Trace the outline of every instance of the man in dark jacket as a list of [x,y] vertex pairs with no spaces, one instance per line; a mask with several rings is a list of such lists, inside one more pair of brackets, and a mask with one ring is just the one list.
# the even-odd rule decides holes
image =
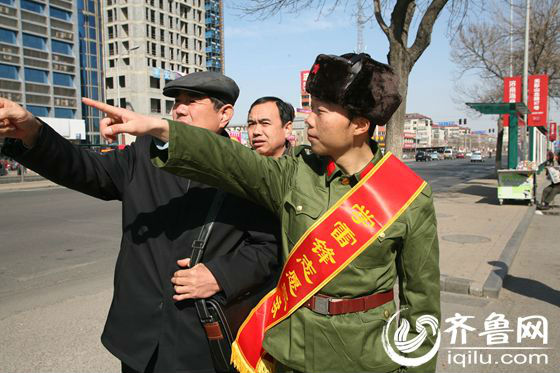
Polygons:
[[[123,234],[115,271],[114,295],[101,340],[105,347],[121,361],[125,372],[213,372],[208,342],[191,299],[215,296],[227,303],[250,291],[262,293],[263,287],[271,286],[277,265],[276,221],[267,212],[245,200],[227,194],[220,209],[206,248],[203,263],[186,270],[192,249],[216,192],[214,188],[160,171],[151,165],[149,158],[150,137],[140,137],[125,149],[101,155],[72,145],[47,125],[13,102],[0,98],[0,137],[7,137],[2,152],[56,183],[101,199],[122,201]],[[217,73],[201,72],[181,77],[165,86],[164,94],[175,98],[173,119],[227,136],[224,129],[233,115],[233,106],[240,91],[233,80]],[[181,283],[171,283],[171,277],[180,270],[188,281]],[[177,296],[175,290],[180,288],[183,295]]]

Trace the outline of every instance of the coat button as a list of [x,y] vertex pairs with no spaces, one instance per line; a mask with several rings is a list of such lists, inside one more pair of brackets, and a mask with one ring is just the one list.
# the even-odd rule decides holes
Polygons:
[[387,320],[389,318],[390,314],[389,310],[386,309],[384,312],[384,316]]
[[341,179],[341,184],[344,185],[349,185],[350,181],[349,178],[345,177]]
[[379,235],[380,238],[384,238],[385,237],[385,233],[383,232],[382,231]]
[[160,302],[158,306],[158,309],[161,310],[163,309],[163,302]]
[[297,206],[296,207],[296,211],[301,212],[303,209],[304,208],[300,205],[299,205]]

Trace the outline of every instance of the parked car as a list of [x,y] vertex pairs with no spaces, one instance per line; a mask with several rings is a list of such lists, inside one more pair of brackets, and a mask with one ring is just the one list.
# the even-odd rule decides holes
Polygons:
[[465,158],[465,154],[463,153],[457,153],[456,156],[457,159],[463,159]]
[[439,156],[440,155],[436,152],[432,152],[431,154],[430,152],[430,160],[436,160],[436,161],[440,159]]
[[470,157],[469,158],[472,156],[472,152],[467,152],[466,155],[466,157]]
[[483,162],[483,158],[481,153],[480,151],[476,151],[472,153],[470,160],[472,162]]
[[455,155],[452,149],[445,149],[444,152],[444,159],[454,159],[454,155]]
[[430,158],[426,152],[422,151],[418,151],[416,154],[415,160],[418,161],[429,161],[430,159]]
[[0,162],[0,176],[3,176],[8,174],[8,172],[6,168],[2,162]]

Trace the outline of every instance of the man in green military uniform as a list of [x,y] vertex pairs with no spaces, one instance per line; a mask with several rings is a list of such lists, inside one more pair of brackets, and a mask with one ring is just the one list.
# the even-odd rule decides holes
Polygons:
[[[141,116],[128,111],[88,100],[84,102],[108,113],[110,117],[102,122],[102,133],[110,139],[124,132],[139,135],[148,133],[168,143],[168,147],[152,146],[153,164],[166,170],[225,190],[261,204],[278,215],[282,225],[283,255],[285,262],[302,236],[364,177],[362,171],[383,161],[378,145],[370,139],[375,125],[385,125],[402,101],[397,89],[398,79],[389,66],[375,61],[365,54],[348,54],[341,56],[318,55],[307,82],[307,91],[312,95],[312,112],[306,120],[311,147],[299,147],[292,155],[275,159],[264,157],[231,141],[199,128],[186,126],[170,121]],[[428,315],[438,322],[440,318],[439,255],[436,220],[431,191],[428,186],[423,188],[375,240],[304,304],[265,333],[263,347],[276,361],[291,369],[308,372],[385,372],[403,369],[401,361],[390,358],[382,340],[383,327],[396,311],[395,301],[388,299],[398,278],[401,322],[410,323],[407,340],[420,339],[421,345],[402,354],[403,358],[417,359],[428,356],[429,360],[421,365],[410,364],[408,371],[435,372],[439,332],[418,332],[417,319]],[[389,335],[393,337],[395,328],[390,328]],[[381,206],[388,201],[379,200]]]

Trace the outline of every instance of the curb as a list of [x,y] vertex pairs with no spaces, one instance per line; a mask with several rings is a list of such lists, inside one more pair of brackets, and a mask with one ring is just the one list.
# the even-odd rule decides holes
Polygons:
[[524,216],[504,248],[498,260],[492,264],[496,267],[489,275],[483,286],[483,296],[493,298],[498,298],[501,289],[502,289],[504,277],[506,277],[518,251],[525,235],[536,211],[536,206],[530,206]]
[[8,184],[0,184],[0,193],[14,192],[21,191],[25,191],[41,189],[56,188],[64,188],[59,185],[49,181],[48,183],[41,182],[41,184],[37,184],[37,182],[10,183]]
[[470,291],[471,283],[474,281],[466,279],[450,276],[441,273],[440,278],[440,291],[462,294],[471,294]]

